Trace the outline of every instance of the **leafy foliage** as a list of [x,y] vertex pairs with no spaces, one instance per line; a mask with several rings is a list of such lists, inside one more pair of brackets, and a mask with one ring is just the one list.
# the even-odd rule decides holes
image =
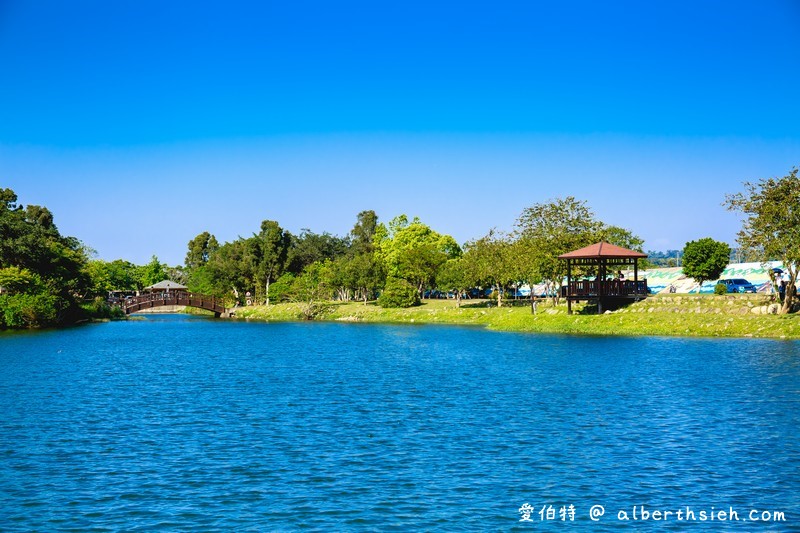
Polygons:
[[143,287],[146,287],[160,282],[166,279],[168,279],[167,266],[161,263],[155,255],[153,255],[150,262],[142,267],[140,267],[139,274],[139,280]]
[[568,196],[526,208],[516,222],[519,238],[524,245],[524,252],[519,256],[522,270],[527,273],[524,277],[529,280],[540,279],[548,284],[548,293],[554,294],[554,304],[557,303],[563,278],[566,276],[566,263],[558,258],[558,256],[598,241],[602,235],[603,224],[595,219],[594,214],[584,201],[576,200],[573,196]]
[[471,280],[467,270],[466,260],[464,256],[459,258],[449,259],[439,270],[436,277],[436,285],[441,289],[454,292],[458,306],[460,307],[461,301],[461,294],[472,286]]
[[387,280],[385,289],[378,299],[378,305],[384,308],[407,308],[420,304],[419,294],[416,288],[404,279],[391,277]]
[[90,281],[85,269],[88,260],[85,247],[76,238],[62,236],[55,225],[53,215],[47,208],[33,205],[23,206],[17,204],[17,196],[12,189],[0,189],[0,286],[3,294],[0,300],[0,313],[4,316],[1,324],[7,327],[35,327],[58,324],[76,319],[79,315],[78,299],[88,290]]
[[0,295],[0,312],[2,312],[2,325],[9,328],[33,328],[58,324],[60,316],[69,303],[51,294],[43,293],[19,293],[17,294],[6,294]]
[[185,264],[188,270],[204,266],[208,261],[210,256],[214,254],[219,248],[219,244],[215,236],[206,231],[198,235],[189,242],[187,256],[186,254]]
[[728,264],[730,251],[730,247],[725,243],[714,240],[710,238],[704,238],[696,241],[692,241],[686,244],[683,253],[683,271],[685,275],[692,278],[700,284],[708,280],[718,279],[722,272]]
[[375,232],[375,247],[377,257],[383,264],[388,277],[404,279],[416,287],[418,294],[422,292],[426,284],[434,280],[437,271],[447,260],[461,255],[461,248],[451,236],[438,233],[415,217],[410,223],[406,215],[400,215],[385,225],[379,225]]
[[746,216],[738,236],[737,240],[744,252],[756,255],[762,261],[780,259],[789,275],[790,279],[781,313],[787,313],[793,306],[800,262],[800,179],[797,168],[793,168],[787,175],[779,178],[762,179],[755,183],[744,182],[745,193],[727,194],[725,204],[729,210],[740,212]]
[[502,290],[518,277],[518,272],[513,255],[513,248],[509,237],[492,230],[486,236],[466,244],[466,252],[464,256],[464,264],[467,276],[474,285],[494,287],[498,300],[498,307],[502,307]]

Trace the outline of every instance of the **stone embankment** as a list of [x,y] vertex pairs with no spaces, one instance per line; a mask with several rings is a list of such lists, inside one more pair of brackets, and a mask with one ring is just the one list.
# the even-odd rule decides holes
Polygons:
[[720,296],[710,295],[693,295],[653,296],[640,303],[615,311],[619,313],[660,313],[697,314],[753,315],[775,315],[779,313],[781,308],[780,303],[770,301],[770,296],[758,294],[752,295],[737,294]]

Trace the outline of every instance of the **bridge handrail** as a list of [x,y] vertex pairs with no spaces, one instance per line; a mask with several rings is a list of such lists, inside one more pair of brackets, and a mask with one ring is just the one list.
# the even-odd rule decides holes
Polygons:
[[117,301],[110,301],[111,305],[116,305],[126,310],[134,309],[138,310],[147,307],[154,307],[154,303],[158,302],[159,305],[185,305],[207,309],[219,312],[224,312],[225,308],[224,301],[218,297],[203,294],[184,291],[162,291],[141,294],[137,296],[129,296]]

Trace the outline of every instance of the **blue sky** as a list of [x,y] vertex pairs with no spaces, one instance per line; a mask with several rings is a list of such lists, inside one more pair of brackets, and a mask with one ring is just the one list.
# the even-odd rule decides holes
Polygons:
[[800,32],[800,2],[531,2],[325,2],[39,2],[0,0],[0,186],[15,189],[22,202],[49,206],[62,232],[82,239],[104,259],[124,258],[143,264],[154,254],[170,264],[182,263],[188,240],[206,229],[224,241],[251,234],[263,219],[273,219],[294,233],[303,228],[345,235],[360,210],[374,209],[384,221],[404,212],[463,242],[483,235],[492,227],[508,230],[524,207],[568,194],[587,201],[601,220],[631,229],[652,249],[680,248],[689,240],[708,236],[733,243],[740,221],[721,207],[725,193],[739,191],[743,181],[782,175],[800,163]]

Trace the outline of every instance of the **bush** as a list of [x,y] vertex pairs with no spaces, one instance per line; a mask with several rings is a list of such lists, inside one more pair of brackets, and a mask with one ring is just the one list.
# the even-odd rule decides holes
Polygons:
[[59,316],[59,312],[63,306],[57,297],[47,294],[15,294],[0,296],[0,325],[9,328],[32,328],[57,324]]
[[120,307],[109,305],[107,301],[101,297],[97,297],[91,302],[82,304],[81,307],[84,315],[94,319],[118,319],[125,318],[125,312]]
[[330,312],[333,306],[329,302],[312,301],[307,302],[303,302],[299,304],[299,310],[297,317],[303,320],[311,321],[319,318]]
[[405,280],[397,278],[389,278],[384,291],[378,299],[378,305],[384,308],[407,308],[419,304],[419,296],[415,287]]
[[293,285],[296,277],[290,273],[285,273],[270,284],[270,300],[272,303],[279,302],[284,302],[289,300],[293,290]]
[[727,294],[728,290],[727,286],[723,283],[719,283],[715,285],[714,289],[714,293],[717,295],[723,295]]

